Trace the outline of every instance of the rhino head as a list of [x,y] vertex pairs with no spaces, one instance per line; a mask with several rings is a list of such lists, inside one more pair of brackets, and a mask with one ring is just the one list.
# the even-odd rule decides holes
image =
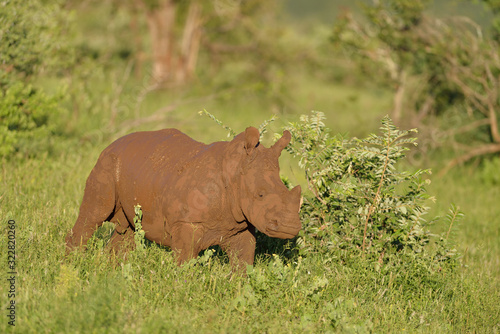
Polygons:
[[295,237],[301,228],[299,215],[301,196],[301,187],[297,186],[289,191],[281,180],[279,174],[279,164],[278,159],[283,149],[287,146],[291,139],[290,131],[285,131],[282,137],[270,148],[266,148],[259,143],[260,133],[255,127],[250,127],[240,134],[230,143],[225,155],[223,166],[223,171],[227,178],[226,187],[230,190],[228,194],[231,204],[231,208],[233,215],[237,221],[247,221],[259,230],[271,237],[286,239]]

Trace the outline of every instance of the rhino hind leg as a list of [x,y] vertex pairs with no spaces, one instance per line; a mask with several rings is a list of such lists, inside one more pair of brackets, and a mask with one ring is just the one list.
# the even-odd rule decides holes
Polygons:
[[87,242],[95,231],[99,227],[114,213],[116,203],[115,184],[113,174],[114,166],[113,159],[106,157],[101,157],[94,168],[91,172],[87,180],[83,198],[78,217],[74,226],[68,233],[66,237],[66,250],[68,252],[80,247],[86,248]]
[[112,252],[113,252],[117,255],[126,254],[127,252],[135,249],[134,235],[134,231],[132,227],[128,221],[121,207],[113,216],[110,221],[115,224],[115,230],[108,244],[108,246]]
[[108,244],[110,251],[117,255],[126,255],[130,251],[135,250],[134,231],[130,227],[121,233],[115,230]]

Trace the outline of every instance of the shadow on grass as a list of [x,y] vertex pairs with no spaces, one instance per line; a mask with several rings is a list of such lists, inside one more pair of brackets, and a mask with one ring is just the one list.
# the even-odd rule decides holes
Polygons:
[[[255,259],[267,260],[273,257],[273,254],[279,255],[283,260],[291,261],[297,258],[298,254],[296,242],[296,238],[292,239],[279,239],[270,237],[256,230],[256,244]],[[110,223],[106,222],[102,227],[98,228],[92,239],[91,243],[101,240],[102,245],[106,245],[109,241],[114,231],[114,226]],[[208,248],[214,251],[212,256],[218,258],[221,263],[229,263],[229,259],[226,253],[218,246],[212,246]],[[160,245],[145,239],[145,247],[156,247],[160,248],[166,252],[171,252],[171,248]],[[207,250],[203,250],[199,254],[200,257]]]
[[258,231],[257,230],[256,235],[257,242],[256,247],[255,258],[261,258],[262,260],[271,258],[274,254],[278,255],[282,258],[287,261],[291,261],[297,258],[298,254],[298,251],[296,243],[296,238],[290,239],[282,239],[272,238]]

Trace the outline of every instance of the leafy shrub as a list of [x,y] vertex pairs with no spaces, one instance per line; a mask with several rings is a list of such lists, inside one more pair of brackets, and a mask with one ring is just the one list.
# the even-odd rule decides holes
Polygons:
[[71,14],[63,9],[64,3],[58,0],[49,3],[41,0],[15,0],[0,3],[0,46],[3,50],[0,54],[0,78],[2,87],[12,77],[25,78],[37,75],[41,70],[52,71],[75,65],[74,50],[68,37],[69,24],[71,20]]
[[141,252],[144,250],[145,244],[145,232],[142,228],[142,211],[141,206],[138,204],[134,206],[135,217],[134,218],[134,224],[135,228],[134,235],[134,240],[135,246],[137,251]]
[[[52,144],[56,139],[54,134],[60,132],[59,125],[63,110],[63,94],[49,94],[41,88],[34,85],[37,79],[41,77],[43,73],[54,75],[58,75],[76,64],[72,45],[69,40],[69,13],[63,9],[63,3],[59,1],[49,3],[39,0],[15,0],[0,3],[0,47],[2,51],[0,55],[0,157],[9,157],[18,151],[23,155],[32,155],[38,152],[45,152],[50,149]],[[61,90],[59,86],[56,90]]]
[[[380,135],[373,134],[364,139],[348,139],[338,135],[332,136],[324,123],[325,115],[320,112],[314,112],[309,116],[301,116],[300,122],[290,124],[286,127],[292,134],[292,141],[286,150],[299,158],[299,165],[305,172],[310,194],[306,194],[301,211],[303,228],[297,241],[302,253],[325,253],[344,261],[362,257],[379,264],[400,262],[402,256],[408,256],[436,264],[439,269],[442,261],[455,259],[456,252],[450,249],[448,234],[444,237],[438,238],[428,230],[428,225],[437,219],[426,220],[425,216],[428,210],[427,202],[432,199],[426,192],[426,186],[431,182],[424,176],[430,174],[430,170],[418,170],[414,172],[398,171],[396,164],[404,158],[409,145],[416,145],[415,140],[407,135],[417,130],[401,131],[396,128],[389,117],[383,118]],[[454,207],[448,219],[451,229],[462,214]],[[436,247],[427,247],[431,241],[435,241]]]
[[34,154],[39,147],[43,147],[50,139],[51,135],[57,132],[57,117],[60,116],[63,110],[60,106],[61,97],[57,96],[48,96],[42,91],[38,90],[31,86],[18,81],[4,91],[0,91],[0,157],[12,155],[15,151],[21,151],[26,154]]

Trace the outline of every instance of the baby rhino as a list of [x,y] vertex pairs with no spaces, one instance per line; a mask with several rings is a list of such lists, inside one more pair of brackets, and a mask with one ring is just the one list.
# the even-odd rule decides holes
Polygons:
[[207,145],[196,141],[175,129],[133,133],[118,139],[103,151],[87,180],[82,203],[76,223],[66,237],[67,251],[84,246],[94,232],[105,220],[115,223],[116,229],[110,243],[114,249],[119,250],[122,244],[133,244],[134,218],[134,207],[141,204],[143,215],[142,225],[146,239],[171,248],[176,252],[179,264],[197,256],[200,251],[214,245],[219,245],[228,253],[231,263],[241,269],[247,264],[253,264],[255,251],[255,228],[271,237],[285,239],[296,237],[301,227],[299,216],[301,189],[299,185],[289,191],[280,179],[278,159],[281,152],[290,142],[291,135],[288,131],[269,149],[259,143],[259,131],[252,126],[228,142],[217,142]]

